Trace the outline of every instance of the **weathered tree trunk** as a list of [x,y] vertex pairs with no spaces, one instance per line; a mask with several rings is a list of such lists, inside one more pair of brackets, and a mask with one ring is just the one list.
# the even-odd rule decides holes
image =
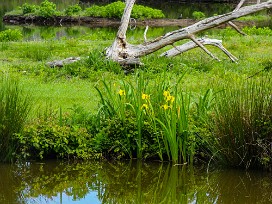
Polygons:
[[[269,8],[272,8],[272,0],[262,3],[244,7],[240,8],[244,1],[244,0],[241,1],[234,11],[221,15],[210,17],[200,21],[190,26],[173,31],[155,39],[155,40],[136,45],[129,44],[126,40],[126,33],[129,23],[131,13],[135,0],[126,0],[126,5],[118,32],[116,38],[113,43],[106,51],[106,57],[122,64],[136,64],[140,63],[140,57],[147,55],[156,51],[168,45],[172,45],[176,42],[185,39],[191,39],[196,45],[200,47],[206,52],[210,55],[215,58],[204,46],[199,40],[194,37],[194,34],[198,33],[205,30],[210,29],[224,23],[226,23],[234,19]],[[237,59],[233,56],[228,54],[229,57],[234,61]],[[223,51],[227,54],[228,52]]]

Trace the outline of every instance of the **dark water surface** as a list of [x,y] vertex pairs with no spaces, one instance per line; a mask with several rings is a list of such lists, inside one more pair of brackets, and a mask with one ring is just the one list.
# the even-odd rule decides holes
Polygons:
[[[94,28],[92,27],[75,25],[71,26],[37,26],[29,25],[15,26],[4,24],[0,19],[0,30],[11,29],[18,29],[22,31],[25,40],[38,40],[59,39],[63,37],[76,37],[96,33],[95,35],[102,36],[106,33],[114,38],[117,28]],[[162,1],[153,1],[149,2],[141,1],[136,1],[140,4],[143,4],[155,8],[163,10],[163,11],[167,18],[178,18],[182,13],[182,18],[192,18],[193,11],[200,11],[204,12],[207,17],[212,16],[216,14],[222,14],[230,11],[235,8],[235,4],[225,3],[189,3],[174,1],[170,1],[166,2],[161,0]],[[44,0],[0,0],[0,18],[1,20],[5,13],[12,10],[25,3],[30,3],[39,4]],[[84,1],[74,0],[50,0],[56,3],[57,9],[62,10],[68,6],[78,3],[84,8],[89,6],[93,4],[104,4],[112,2],[111,0],[106,0],[102,1],[98,0],[89,0]],[[156,36],[162,35],[168,32],[173,30],[175,28],[162,28],[165,30],[154,28],[149,28],[148,34],[152,33],[157,33]],[[265,22],[259,26],[271,26],[271,22]],[[144,27],[137,27],[136,29],[140,32],[144,32]],[[134,28],[129,30],[135,31]]]
[[53,204],[64,203],[89,203],[93,204],[98,203],[149,203],[153,204],[164,203],[224,203],[228,204],[233,203],[272,203],[272,181],[271,174],[262,172],[250,172],[235,170],[211,170],[207,173],[207,168],[191,168],[187,166],[174,166],[169,163],[159,163],[125,162],[121,163],[95,162],[71,163],[65,162],[49,161],[44,163],[29,162],[19,165],[0,165],[0,203],[35,203],[39,204],[46,203]]
[[[140,1],[139,3],[159,9],[163,10],[167,18],[178,18],[182,14],[183,18],[191,18],[194,11],[200,11],[204,12],[207,16],[211,16],[215,14],[221,14],[229,11],[233,9],[235,5],[231,4],[221,3],[190,3],[174,2],[154,1],[151,3],[144,3],[144,1]],[[44,0],[0,0],[0,18],[2,19],[5,13],[12,10],[25,3],[31,3],[38,4]],[[56,3],[58,9],[62,10],[68,6],[68,5],[72,5],[78,3],[83,7],[87,7],[93,4],[102,4],[109,3],[111,1],[105,1],[102,3],[98,0],[92,1],[84,1],[84,2],[76,0],[50,0]],[[39,39],[44,37],[37,34],[43,32],[52,32],[53,28],[48,26],[38,27],[31,27],[31,25],[27,26],[19,26],[24,29],[23,34],[29,34],[30,31],[37,33],[33,38],[37,37]],[[65,32],[71,28],[67,27],[58,27],[59,33],[54,37],[58,38],[60,34],[63,36],[73,37],[74,33]],[[90,28],[81,26],[79,30],[81,33],[79,34],[90,33],[93,28]],[[11,29],[15,28],[8,25],[3,24],[2,20],[0,20],[0,30]],[[26,38],[30,38],[27,35]]]

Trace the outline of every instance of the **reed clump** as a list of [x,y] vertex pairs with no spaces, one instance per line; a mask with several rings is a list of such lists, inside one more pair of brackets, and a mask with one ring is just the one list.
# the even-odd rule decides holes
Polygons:
[[271,137],[272,133],[272,86],[271,79],[267,77],[262,77],[259,79],[249,79],[244,81],[240,80],[234,83],[227,83],[223,85],[223,89],[215,95],[215,99],[214,112],[212,116],[212,126],[214,138],[212,142],[212,151],[214,155],[213,157],[222,164],[230,166],[246,168],[260,167],[271,168],[272,160]]
[[9,161],[13,159],[15,151],[17,147],[17,143],[13,137],[15,133],[19,133],[23,128],[31,108],[31,99],[30,94],[24,92],[22,87],[21,87],[16,79],[5,76],[1,76],[0,79],[0,161]]

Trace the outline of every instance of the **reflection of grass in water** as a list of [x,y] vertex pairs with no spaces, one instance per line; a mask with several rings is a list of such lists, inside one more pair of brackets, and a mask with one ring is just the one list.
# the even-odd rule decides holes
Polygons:
[[[173,166],[169,163],[162,163],[122,162],[106,163],[108,162],[78,162],[72,163],[51,161],[44,163],[31,163],[23,164],[18,167],[13,167],[12,171],[8,171],[4,168],[0,168],[0,174],[8,176],[2,178],[6,188],[4,189],[17,189],[14,191],[9,191],[9,200],[21,195],[19,199],[28,198],[33,201],[39,197],[40,202],[49,198],[53,200],[59,201],[58,193],[62,193],[63,199],[68,197],[76,199],[82,202],[90,203],[90,199],[98,198],[101,203],[148,203],[152,204],[163,203],[235,203],[238,201],[249,203],[253,200],[257,200],[263,203],[269,203],[271,200],[271,187],[270,176],[262,173],[238,171],[237,170],[213,171],[207,175],[203,170],[186,166]],[[8,182],[15,179],[18,182]]]

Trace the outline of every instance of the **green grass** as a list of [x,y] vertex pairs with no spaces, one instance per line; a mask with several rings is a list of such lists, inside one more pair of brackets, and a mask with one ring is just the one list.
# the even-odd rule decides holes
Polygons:
[[[171,59],[159,58],[158,55],[172,46],[167,47],[142,59],[145,65],[139,68],[144,78],[148,82],[148,86],[137,87],[138,71],[125,75],[117,63],[104,61],[103,48],[109,46],[114,38],[114,32],[104,32],[98,28],[97,32],[71,39],[63,38],[59,40],[46,40],[27,42],[0,42],[0,72],[9,74],[18,77],[23,88],[32,95],[34,104],[29,122],[45,112],[49,105],[60,114],[58,121],[62,121],[62,114],[71,113],[74,106],[83,107],[84,111],[95,115],[99,111],[100,97],[95,87],[102,90],[105,85],[123,82],[122,88],[133,95],[125,106],[134,107],[134,113],[121,112],[119,96],[110,91],[109,94],[114,94],[116,109],[112,116],[105,121],[101,120],[100,128],[94,129],[88,121],[88,130],[95,136],[95,149],[103,148],[104,152],[112,153],[116,158],[132,157],[136,157],[137,147],[139,157],[167,159],[167,150],[171,160],[184,162],[194,160],[188,157],[199,153],[199,145],[203,148],[208,148],[197,140],[202,137],[211,137],[212,133],[208,129],[205,123],[209,114],[213,111],[212,96],[221,90],[224,84],[235,84],[242,87],[242,81],[252,80],[258,82],[263,75],[270,75],[271,68],[272,42],[269,29],[257,30],[253,28],[246,28],[252,34],[248,36],[240,36],[230,29],[202,33],[212,38],[223,39],[224,46],[239,58],[238,64],[233,63],[222,53],[217,48],[206,46],[220,58],[220,62],[212,60],[202,50],[198,48]],[[159,96],[158,80],[166,73],[166,78],[165,82],[174,85],[186,71],[186,75],[181,79],[179,90],[171,89],[171,93],[176,99],[176,110],[170,111],[164,115],[162,108],[155,105],[161,104],[164,96]],[[45,65],[48,61],[67,58],[73,56],[80,56],[86,59],[81,62],[61,68],[51,68]],[[156,114],[162,114],[152,118],[143,114],[141,95],[144,91],[153,101],[149,105],[155,110]],[[138,43],[143,36],[140,30],[134,33],[128,34],[130,43]],[[184,104],[184,110],[189,109],[190,117],[185,111],[183,121],[179,120],[180,114],[180,104]],[[183,141],[176,138],[177,134],[182,135]],[[210,96],[205,95],[208,90],[212,90]],[[149,36],[155,36],[155,31]],[[190,128],[190,135],[186,135]],[[183,159],[178,159],[181,154]],[[159,89],[163,92],[163,86]],[[123,128],[126,122],[127,128]],[[104,86],[101,79],[105,81]],[[110,96],[107,100],[112,100]],[[144,123],[142,119],[146,119]],[[80,125],[76,123],[72,125]]]

